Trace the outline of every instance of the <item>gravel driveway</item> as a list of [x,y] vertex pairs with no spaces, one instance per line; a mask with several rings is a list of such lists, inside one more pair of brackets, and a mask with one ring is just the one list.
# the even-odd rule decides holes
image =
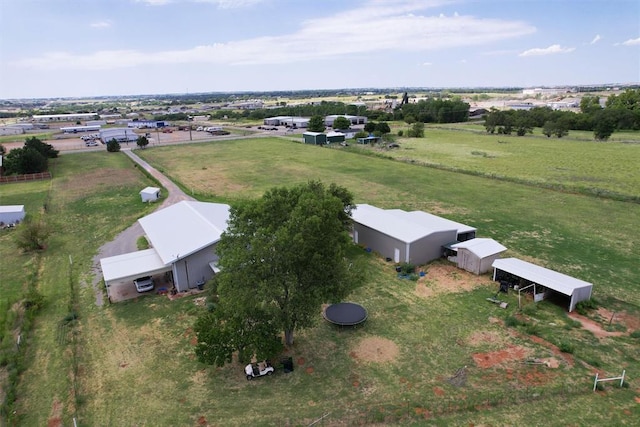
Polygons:
[[[94,275],[92,284],[96,297],[96,305],[101,306],[104,304],[104,296],[100,284],[102,277],[102,272],[99,259],[137,251],[137,239],[145,234],[137,220],[136,222],[116,236],[114,240],[105,244],[99,248],[98,254],[93,259],[93,267]],[[162,186],[168,190],[168,196],[159,204],[157,209],[161,209],[184,200],[197,200],[182,191],[178,186],[135,154],[130,148],[125,148],[121,151],[128,156],[152,176],[159,181]]]

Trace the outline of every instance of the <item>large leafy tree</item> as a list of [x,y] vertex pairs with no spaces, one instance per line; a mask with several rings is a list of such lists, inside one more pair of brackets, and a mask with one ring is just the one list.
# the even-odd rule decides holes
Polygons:
[[351,124],[350,120],[343,116],[339,116],[334,120],[333,125],[332,124],[333,129],[349,129],[351,125]]
[[23,148],[28,149],[33,149],[37,151],[45,157],[48,158],[57,158],[60,151],[53,149],[55,148],[51,145],[43,142],[39,139],[35,137],[31,137],[26,139],[25,143]]
[[139,136],[136,141],[137,145],[138,146],[143,149],[148,145],[149,145],[149,143],[148,139],[144,136]]
[[216,277],[219,305],[215,315],[208,314],[206,319],[199,320],[195,327],[199,342],[197,353],[200,360],[220,364],[229,359],[233,350],[246,354],[265,354],[275,349],[273,338],[278,331],[284,332],[285,344],[291,346],[294,341],[294,331],[311,326],[317,318],[322,303],[342,300],[358,282],[346,256],[351,243],[348,232],[351,223],[350,214],[353,207],[352,194],[347,190],[334,184],[328,187],[316,180],[290,188],[273,188],[260,199],[245,202],[232,208],[227,230],[223,235],[217,247],[221,271]]
[[43,172],[47,170],[48,166],[48,159],[37,150],[31,147],[25,147],[21,148],[15,148],[8,153],[4,158],[3,165],[8,175],[15,174],[29,174]]
[[324,132],[325,128],[324,120],[322,116],[318,115],[315,115],[310,118],[308,126],[308,130],[312,132]]

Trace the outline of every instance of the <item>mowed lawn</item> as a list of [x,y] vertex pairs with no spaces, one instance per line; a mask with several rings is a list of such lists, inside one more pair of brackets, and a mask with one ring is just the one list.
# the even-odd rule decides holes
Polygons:
[[[139,202],[138,190],[151,183],[122,154],[94,153],[62,156],[52,185],[50,217],[58,233],[44,259],[40,286],[49,303],[38,321],[30,346],[28,368],[20,387],[16,414],[21,425],[72,424],[74,415],[81,425],[306,425],[326,415],[326,424],[380,423],[485,424],[531,425],[533,418],[554,426],[547,413],[555,413],[558,425],[581,425],[591,421],[630,425],[638,415],[638,340],[627,333],[601,340],[578,326],[556,305],[546,302],[529,309],[523,317],[535,329],[505,327],[505,319],[516,315],[517,297],[508,294],[509,309],[502,310],[484,299],[497,291],[489,276],[474,277],[439,261],[424,267],[425,277],[416,282],[398,279],[392,265],[357,248],[351,256],[364,259],[366,283],[349,298],[368,307],[368,323],[356,330],[335,329],[321,320],[319,307],[317,326],[296,335],[296,344],[287,354],[294,359],[295,372],[247,383],[238,362],[218,369],[199,364],[194,357],[193,321],[206,307],[193,296],[172,301],[152,294],[123,304],[96,307],[90,260],[98,247],[152,208]],[[261,195],[268,188],[318,179],[343,185],[353,192],[358,203],[429,211],[477,227],[479,236],[495,238],[509,248],[508,256],[518,256],[594,282],[595,296],[604,306],[637,317],[640,300],[635,288],[640,279],[636,261],[638,252],[631,237],[640,224],[640,205],[547,190],[336,150],[273,138],[230,141],[138,150],[138,154],[170,176],[200,200],[228,202]],[[79,283],[80,325],[77,329],[81,343],[78,396],[71,394],[69,347],[56,339],[57,326],[66,313],[70,254]],[[617,375],[625,367],[632,386],[595,394],[590,391],[595,366],[605,374]],[[560,366],[553,369],[522,363],[525,358],[554,358]],[[497,358],[505,360],[483,368],[478,361]],[[572,347],[572,353],[557,353],[558,345]],[[462,371],[464,383],[452,381]]]

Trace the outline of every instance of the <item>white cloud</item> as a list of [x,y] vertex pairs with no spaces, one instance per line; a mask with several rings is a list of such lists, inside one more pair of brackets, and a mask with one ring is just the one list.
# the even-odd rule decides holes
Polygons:
[[546,48],[535,48],[527,50],[518,55],[522,57],[531,56],[538,56],[554,54],[563,53],[567,53],[571,52],[575,50],[575,48],[564,48],[557,44],[550,46]]
[[594,38],[590,43],[590,44],[594,44],[601,40],[601,36],[599,34],[594,37]]
[[626,40],[626,41],[622,43],[622,45],[629,46],[631,46],[640,45],[640,36],[639,38]]
[[[276,36],[265,36],[222,43],[214,43],[177,50],[150,52],[146,50],[107,50],[84,54],[77,54],[70,52],[52,52],[36,57],[15,61],[13,65],[30,68],[51,69],[111,69],[143,65],[168,64],[206,63],[231,65],[238,64],[282,64],[377,52],[413,52],[448,49],[465,46],[487,45],[494,42],[530,34],[537,30],[524,22],[459,15],[449,16],[426,15],[423,10],[446,1],[434,1],[426,5],[424,1],[406,0],[371,0],[359,8],[343,10],[335,15],[309,19],[300,23],[300,28],[293,33]],[[219,5],[232,0],[209,0]],[[243,0],[236,3],[247,4],[256,0]],[[143,0],[158,3],[166,0]]]
[[423,61],[422,66],[430,66],[433,64],[430,62],[424,62]]
[[108,28],[112,26],[112,22],[109,20],[102,20],[104,21],[99,21],[91,23],[90,26],[90,27],[94,28],[98,28],[100,29],[104,28]]

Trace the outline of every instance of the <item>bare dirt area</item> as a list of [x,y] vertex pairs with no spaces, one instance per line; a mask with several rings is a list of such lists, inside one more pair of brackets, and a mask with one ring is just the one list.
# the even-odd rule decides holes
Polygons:
[[481,353],[476,353],[472,354],[472,357],[477,366],[483,369],[487,369],[496,366],[503,366],[509,362],[520,361],[532,355],[531,350],[521,346],[509,345],[504,349],[491,352]]
[[394,342],[388,339],[379,337],[369,337],[361,340],[351,352],[350,355],[353,359],[368,362],[380,363],[393,361],[399,356],[399,348]]
[[455,293],[466,292],[481,287],[490,285],[486,277],[476,275],[461,269],[453,264],[436,264],[428,267],[425,275],[418,280],[415,290],[416,295],[424,298],[445,293]]
[[580,322],[583,328],[589,331],[598,338],[614,337],[626,335],[630,332],[612,331],[608,331],[604,329],[604,325],[598,322],[574,312],[569,313],[569,317],[576,321]]

